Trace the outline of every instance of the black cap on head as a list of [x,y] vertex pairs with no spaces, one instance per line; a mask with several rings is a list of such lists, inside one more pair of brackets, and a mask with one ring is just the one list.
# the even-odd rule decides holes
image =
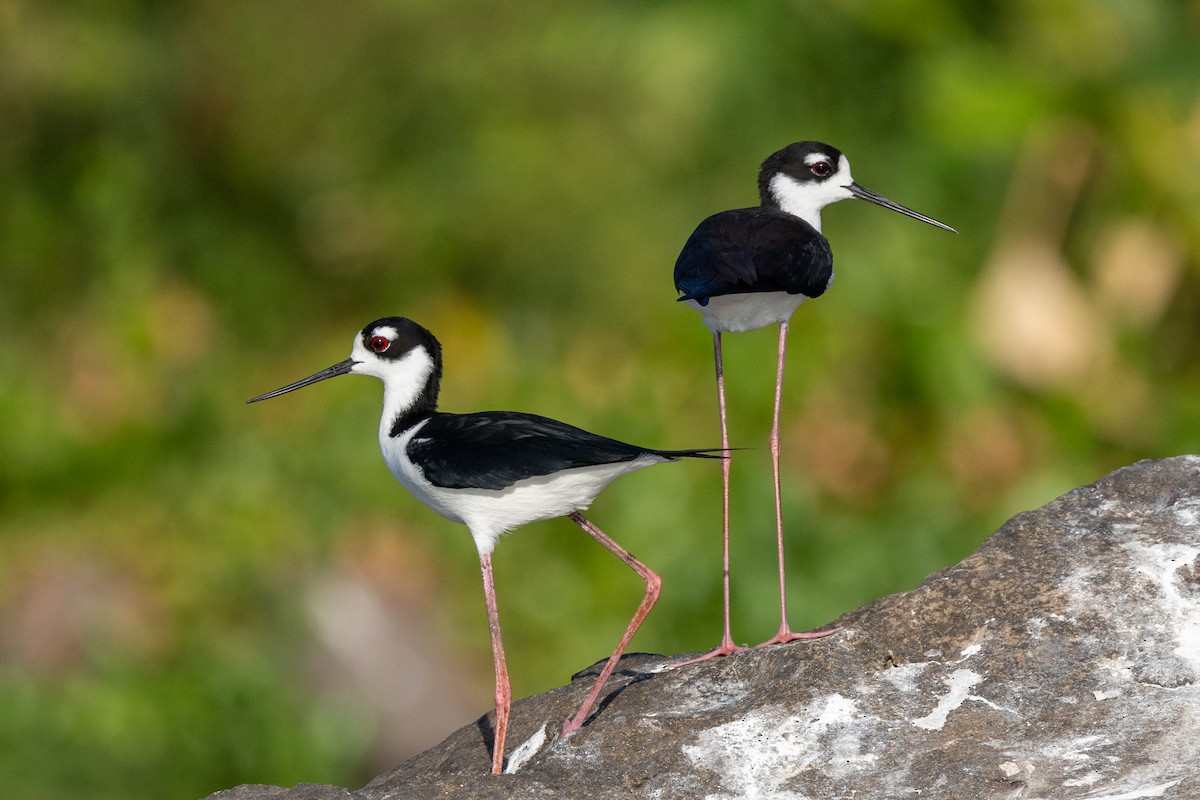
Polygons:
[[[441,345],[430,331],[408,318],[400,317],[385,317],[372,322],[363,328],[360,334],[361,345],[382,359],[397,360],[416,347],[423,345],[437,364],[441,364]],[[386,344],[377,340],[380,339],[386,340]]]
[[[802,141],[790,144],[767,157],[760,167],[758,182],[760,197],[765,203],[769,202],[769,187],[771,179],[780,172],[800,182],[820,181],[836,170],[843,154],[837,149],[825,143],[814,141]],[[813,164],[821,159],[832,167],[832,171],[823,175],[813,169]]]

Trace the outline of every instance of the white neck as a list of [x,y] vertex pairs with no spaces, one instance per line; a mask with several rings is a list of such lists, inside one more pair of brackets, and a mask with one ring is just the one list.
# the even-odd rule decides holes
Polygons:
[[384,386],[383,409],[380,420],[379,431],[379,438],[383,440],[390,437],[392,426],[397,417],[411,409],[418,396],[423,383],[396,384],[391,382],[385,382]]
[[357,362],[353,371],[379,378],[384,384],[383,410],[380,421],[379,432],[381,441],[390,437],[392,426],[397,417],[411,410],[422,394],[435,369],[433,358],[424,347],[416,347],[396,361],[385,361],[369,353],[357,341],[352,356]]

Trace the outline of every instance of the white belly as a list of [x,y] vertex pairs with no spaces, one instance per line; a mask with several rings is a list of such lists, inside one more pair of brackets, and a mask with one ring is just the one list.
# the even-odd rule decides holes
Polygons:
[[730,294],[711,297],[707,306],[701,306],[696,300],[684,300],[685,304],[701,312],[705,325],[715,332],[741,332],[755,330],[771,324],[786,322],[804,300],[809,299],[804,295],[777,291]]

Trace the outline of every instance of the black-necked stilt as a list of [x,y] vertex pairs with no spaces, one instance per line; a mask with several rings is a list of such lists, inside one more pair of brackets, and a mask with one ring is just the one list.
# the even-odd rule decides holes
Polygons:
[[370,323],[357,335],[349,358],[311,376],[247,401],[265,400],[349,372],[377,377],[384,383],[384,408],[379,429],[381,451],[393,475],[419,500],[446,518],[467,525],[479,552],[496,675],[496,717],[492,759],[492,772],[501,773],[511,694],[495,599],[491,554],[501,534],[533,521],[567,516],[642,577],[646,594],[579,711],[563,725],[564,734],[581,727],[628,644],[658,598],[662,580],[579,513],[615,478],[641,468],[686,457],[722,457],[714,450],[652,450],[603,437],[546,417],[514,412],[443,413],[436,410],[442,367],[441,345],[429,331],[407,318],[389,317]]
[[[686,242],[675,264],[674,279],[681,301],[700,311],[713,336],[722,445],[728,451],[728,441],[721,342],[722,332],[750,331],[778,322],[779,330],[774,412],[770,443],[774,477],[780,588],[781,624],[777,635],[763,644],[770,644],[828,635],[831,631],[795,634],[788,626],[779,473],[779,420],[788,320],[802,301],[824,294],[833,280],[833,260],[829,244],[821,233],[820,212],[826,205],[849,198],[863,199],[953,232],[952,228],[883,197],[853,181],[847,159],[839,150],[818,141],[795,142],[769,156],[761,166],[758,179],[761,206],[720,212],[702,221]],[[730,633],[729,567],[729,458],[723,464],[724,631],[721,644],[700,659],[737,652]]]

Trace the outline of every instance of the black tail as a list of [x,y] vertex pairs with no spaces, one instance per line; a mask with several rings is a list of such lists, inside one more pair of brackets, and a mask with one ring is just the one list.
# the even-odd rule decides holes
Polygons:
[[744,448],[731,448],[724,450],[717,448],[705,449],[669,450],[658,450],[652,451],[657,455],[672,460],[678,460],[684,458],[724,459],[729,457],[728,453]]

